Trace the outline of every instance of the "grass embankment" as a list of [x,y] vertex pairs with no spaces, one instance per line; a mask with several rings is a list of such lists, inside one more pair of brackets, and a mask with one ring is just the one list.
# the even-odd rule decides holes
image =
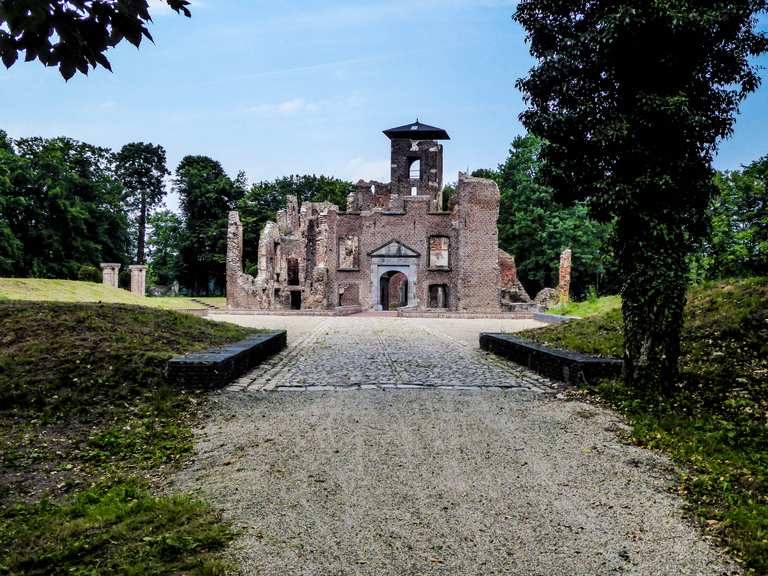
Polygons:
[[163,309],[206,309],[203,303],[222,308],[226,306],[226,298],[149,297],[139,297],[127,290],[110,287],[100,284],[89,282],[65,280],[24,278],[0,278],[0,300],[64,302],[96,302],[120,304],[130,304]]
[[566,316],[575,316],[583,318],[603,314],[613,310],[620,309],[621,305],[621,300],[619,296],[605,296],[598,298],[593,298],[579,302],[570,302],[566,304],[561,304],[547,310],[547,312]]
[[205,504],[185,496],[157,496],[153,489],[162,474],[192,453],[193,439],[190,425],[200,393],[176,390],[167,387],[163,371],[167,360],[177,354],[238,340],[254,331],[173,312],[122,305],[1,302],[0,307],[0,574],[222,574],[224,567],[217,555],[231,537],[231,532]]
[[[708,533],[718,536],[743,562],[749,574],[768,574],[768,278],[759,278],[712,284],[692,290],[689,295],[682,340],[681,377],[673,397],[659,406],[650,408],[641,397],[618,382],[605,382],[592,391],[621,409],[633,424],[631,440],[642,446],[667,452],[684,468],[678,486],[679,492],[688,500],[691,510]],[[603,315],[525,332],[520,335],[552,347],[620,358],[624,347],[620,310],[616,309]]]

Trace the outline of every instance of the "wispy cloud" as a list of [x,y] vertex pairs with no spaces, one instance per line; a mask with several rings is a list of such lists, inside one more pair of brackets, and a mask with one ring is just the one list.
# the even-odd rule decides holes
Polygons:
[[247,107],[246,112],[264,116],[273,116],[277,115],[284,116],[295,115],[302,112],[315,112],[319,110],[319,104],[312,102],[308,102],[303,98],[293,98],[277,103],[271,103],[259,104]]
[[340,107],[347,109],[353,107],[364,105],[365,100],[359,93],[355,92],[339,100],[308,100],[302,97],[297,97],[274,103],[261,103],[246,107],[245,112],[265,117],[282,116],[294,116],[302,114],[312,114]]

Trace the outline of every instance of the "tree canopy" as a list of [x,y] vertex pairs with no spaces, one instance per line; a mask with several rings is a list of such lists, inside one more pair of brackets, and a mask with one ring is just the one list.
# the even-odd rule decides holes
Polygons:
[[66,138],[43,139],[39,138],[20,139],[12,142],[0,131],[0,261],[0,275],[75,279],[82,264],[97,265],[101,262],[128,262],[128,217],[121,203],[122,189],[114,175],[113,154],[108,150]]
[[[68,80],[78,71],[87,76],[90,67],[95,68],[99,66],[112,70],[105,53],[125,39],[138,48],[143,38],[153,39],[147,27],[151,19],[149,11],[149,0],[10,0],[0,2],[0,58],[8,69],[16,62],[23,51],[26,62],[37,59],[46,66],[57,66],[62,76]],[[189,17],[190,0],[162,0],[172,9]]]
[[179,196],[184,228],[180,249],[179,266],[180,282],[195,294],[206,295],[223,293],[225,289],[226,263],[226,242],[228,211],[233,210],[246,191],[245,177],[241,172],[235,180],[229,178],[219,162],[205,156],[185,156],[175,171],[174,187]]
[[170,173],[166,166],[166,153],[164,147],[140,142],[124,145],[116,156],[116,171],[124,189],[124,202],[126,207],[135,218],[136,228],[136,263],[145,264],[145,244],[147,219],[152,210],[162,202],[166,192],[164,182],[164,177]]
[[584,296],[588,288],[615,290],[615,278],[609,242],[612,227],[610,223],[601,223],[589,217],[587,206],[582,202],[566,205],[556,200],[554,190],[541,181],[540,174],[542,169],[540,157],[542,141],[531,134],[515,138],[506,161],[495,170],[481,170],[473,172],[473,176],[482,176],[497,181],[501,195],[498,225],[500,248],[515,256],[519,277],[532,297],[543,287],[553,287],[558,284],[559,256],[563,249],[570,247],[573,251],[572,293],[577,296]]
[[734,2],[673,0],[614,2],[607,0],[521,0],[514,17],[525,28],[532,55],[538,60],[527,76],[517,82],[529,105],[520,118],[528,129],[545,140],[542,150],[546,180],[562,199],[587,201],[592,215],[604,221],[617,220],[614,248],[621,269],[627,382],[651,393],[668,391],[676,379],[680,335],[687,277],[686,258],[707,231],[706,209],[716,192],[711,161],[719,140],[730,135],[739,103],[759,85],[758,69],[751,58],[768,50],[768,37],[756,29],[756,15],[768,8],[767,0],[739,0]]

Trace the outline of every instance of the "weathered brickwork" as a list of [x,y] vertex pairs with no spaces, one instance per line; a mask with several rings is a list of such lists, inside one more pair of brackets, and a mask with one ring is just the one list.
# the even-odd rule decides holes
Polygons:
[[229,215],[227,267],[227,304],[231,309],[287,310],[329,310],[353,307],[378,310],[432,310],[498,313],[502,312],[500,265],[497,228],[499,191],[494,181],[459,175],[458,188],[449,211],[442,211],[442,146],[436,141],[448,139],[446,131],[418,123],[384,131],[392,143],[392,183],[359,181],[347,199],[346,212],[329,203],[305,203],[299,207],[295,197],[289,197],[286,207],[260,233],[257,277],[246,275],[242,270],[243,231],[237,212]]
[[571,268],[572,262],[572,252],[570,247],[562,252],[560,259],[559,274],[559,289],[561,301],[566,304],[569,300],[570,296]]

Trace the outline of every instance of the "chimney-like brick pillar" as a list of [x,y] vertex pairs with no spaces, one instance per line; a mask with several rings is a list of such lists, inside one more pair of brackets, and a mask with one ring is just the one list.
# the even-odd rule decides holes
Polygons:
[[131,275],[131,292],[138,296],[145,296],[146,284],[146,274],[147,266],[143,265],[131,265],[129,268]]
[[117,263],[102,263],[100,266],[102,270],[102,281],[104,285],[116,288],[118,288],[119,282],[119,273],[121,264]]
[[566,303],[570,300],[571,266],[572,268],[572,250],[569,248],[562,252],[560,257],[559,280],[559,289],[561,302]]

